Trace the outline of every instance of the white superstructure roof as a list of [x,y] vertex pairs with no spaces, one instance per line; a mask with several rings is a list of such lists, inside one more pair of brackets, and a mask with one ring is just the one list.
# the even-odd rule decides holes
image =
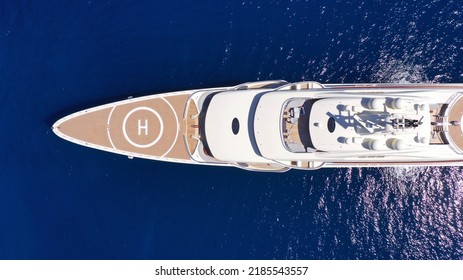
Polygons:
[[[400,98],[403,108],[390,108],[384,104],[387,103],[386,98],[342,98],[331,98],[318,100],[313,104],[309,119],[309,130],[314,147],[318,150],[332,152],[363,152],[371,148],[366,147],[375,143],[376,148],[372,150],[389,150],[387,143],[396,140],[400,140],[403,145],[409,148],[418,148],[426,146],[429,141],[430,129],[430,125],[418,125],[419,122],[424,123],[430,123],[429,114],[429,105],[415,102],[417,100]],[[405,119],[417,121],[416,127],[404,128],[393,128],[392,123],[394,121],[399,122]],[[377,108],[368,108],[368,105],[361,103],[366,100],[376,103]],[[416,140],[423,138],[423,144]]]
[[[428,145],[430,130],[429,126],[416,125],[418,127],[400,128],[391,128],[393,119],[399,123],[405,119],[423,123],[429,123],[429,106],[412,99],[400,99],[404,107],[400,109],[391,109],[385,105],[386,98],[373,98],[351,97],[346,98],[332,97],[314,99],[310,114],[307,134],[309,134],[312,142],[313,148],[320,152],[292,152],[285,144],[283,133],[283,113],[285,105],[291,100],[299,98],[310,98],[307,93],[301,92],[289,94],[285,91],[278,91],[265,94],[260,99],[255,113],[254,128],[257,145],[262,156],[277,161],[294,161],[320,157],[324,156],[323,152],[339,152],[340,157],[343,153],[359,152],[364,153],[399,153],[399,150],[420,149]],[[370,109],[361,102],[370,100],[378,101],[378,108]],[[330,120],[333,124],[330,132]],[[393,144],[397,141],[400,145]],[[417,110],[417,106],[422,109]]]
[[307,158],[307,154],[303,153],[293,153],[286,149],[283,142],[282,129],[282,124],[283,106],[289,99],[296,98],[308,98],[307,92],[292,92],[288,95],[288,91],[275,91],[264,94],[260,99],[256,109],[254,121],[254,128],[257,145],[262,156],[274,160],[294,160]]
[[[255,107],[259,98],[259,95],[263,90],[247,90],[245,91],[230,91],[218,93],[212,97],[206,113],[205,122],[205,132],[208,145],[213,156],[219,160],[235,162],[272,162],[259,156],[253,133],[253,123]],[[234,133],[232,125],[234,126],[236,134]],[[238,125],[238,132],[236,130]]]

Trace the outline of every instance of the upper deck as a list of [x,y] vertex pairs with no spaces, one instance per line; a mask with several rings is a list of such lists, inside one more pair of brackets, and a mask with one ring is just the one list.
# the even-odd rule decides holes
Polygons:
[[[293,129],[293,125],[297,124],[299,137],[285,138],[285,142],[288,149],[294,152],[302,152],[309,151],[307,147],[310,142],[310,151],[338,152],[351,152],[382,151],[421,148],[429,144],[430,132],[430,126],[429,105],[420,99],[392,98],[381,98],[337,97],[339,98],[305,99],[292,99],[285,105],[285,109],[297,117],[286,117],[283,127],[283,133],[287,132],[285,128]],[[302,146],[291,142],[294,138],[301,139]],[[393,143],[399,140],[402,144],[400,149]]]

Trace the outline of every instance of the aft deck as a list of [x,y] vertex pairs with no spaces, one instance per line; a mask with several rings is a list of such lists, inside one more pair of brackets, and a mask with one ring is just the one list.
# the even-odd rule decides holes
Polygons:
[[458,99],[451,104],[449,104],[448,117],[448,122],[453,125],[448,125],[448,135],[452,142],[454,146],[458,149],[460,153],[463,153],[463,132],[461,124],[463,115],[463,96],[459,96]]
[[284,141],[288,150],[295,152],[306,152],[313,147],[309,132],[309,113],[313,103],[313,100],[296,100],[288,102],[285,107],[283,115],[282,133]]

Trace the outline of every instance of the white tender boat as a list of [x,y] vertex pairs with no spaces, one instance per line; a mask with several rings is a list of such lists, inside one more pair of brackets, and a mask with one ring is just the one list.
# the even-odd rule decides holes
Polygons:
[[183,163],[239,167],[247,170],[283,172],[293,168],[308,170],[330,167],[365,167],[435,165],[433,166],[463,165],[463,131],[461,126],[463,113],[463,84],[322,84],[315,82],[290,83],[280,80],[247,83],[232,87],[213,88],[158,94],[116,102],[74,113],[59,120],[53,126],[53,130],[58,136],[75,143],[125,156]]

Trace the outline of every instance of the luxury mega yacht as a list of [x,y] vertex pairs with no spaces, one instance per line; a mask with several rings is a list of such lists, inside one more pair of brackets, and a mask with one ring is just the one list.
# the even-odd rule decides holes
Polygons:
[[463,132],[462,128],[463,104],[463,84],[322,84],[315,82],[288,83],[282,80],[245,83],[237,86],[180,91],[129,99],[92,108],[69,115],[57,121],[53,126],[53,131],[62,138],[81,145],[123,155],[132,158],[141,158],[182,163],[222,166],[233,166],[252,171],[284,172],[290,169],[311,170],[330,167],[370,167],[431,165],[436,166],[463,165]]

